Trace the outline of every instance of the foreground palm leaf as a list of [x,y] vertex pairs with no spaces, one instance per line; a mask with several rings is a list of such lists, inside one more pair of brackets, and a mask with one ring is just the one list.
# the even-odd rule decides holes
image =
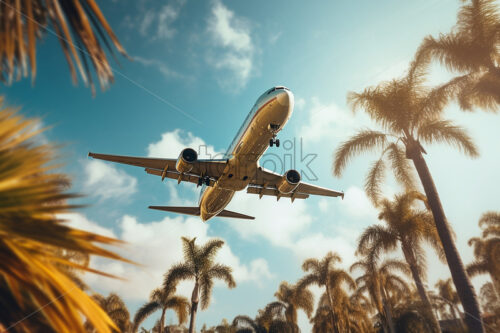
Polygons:
[[14,75],[18,80],[22,76],[28,76],[28,61],[33,82],[36,74],[36,40],[42,38],[47,31],[57,36],[60,42],[70,69],[73,82],[77,82],[76,67],[85,85],[90,84],[93,94],[95,90],[91,75],[90,66],[94,68],[102,89],[106,88],[113,79],[113,73],[100,40],[115,58],[110,40],[119,52],[126,56],[126,52],[119,42],[98,6],[94,0],[78,0],[72,1],[50,0],[3,0],[0,4],[0,33],[2,37],[0,44],[0,79],[11,84]]
[[[105,313],[71,278],[64,266],[86,271],[96,272],[83,263],[63,257],[55,249],[63,249],[80,253],[84,255],[97,255],[113,259],[122,259],[117,255],[95,244],[117,244],[118,240],[71,228],[57,218],[57,214],[70,211],[73,207],[65,202],[75,196],[64,192],[69,183],[65,176],[54,172],[54,150],[51,145],[35,145],[38,122],[34,120],[27,120],[12,110],[3,108],[0,113],[0,287],[3,302],[0,313],[0,325],[11,331],[34,331],[33,327],[39,327],[35,320],[42,318],[47,326],[58,332],[84,332],[82,315],[100,332],[108,332],[115,326]],[[39,311],[43,316],[31,316],[33,311]]]
[[[398,181],[408,189],[411,170],[407,161],[411,160],[418,174],[429,204],[452,277],[466,314],[466,323],[470,330],[476,332],[484,332],[477,296],[468,276],[453,238],[453,233],[447,219],[432,176],[423,155],[427,153],[422,144],[445,143],[452,145],[471,157],[478,157],[478,151],[472,139],[462,128],[443,118],[443,111],[449,100],[456,95],[460,79],[453,80],[446,84],[431,89],[424,85],[429,59],[425,54],[418,53],[405,76],[388,82],[384,82],[375,87],[366,89],[360,93],[350,93],[347,97],[354,110],[362,108],[384,131],[362,131],[339,146],[336,152],[333,168],[335,176],[340,176],[352,157],[363,152],[377,150],[382,152],[379,161],[384,159],[388,151],[396,151],[388,156]],[[377,204],[380,198],[380,187],[384,176],[383,163],[375,162],[367,177],[365,190],[372,201]]]

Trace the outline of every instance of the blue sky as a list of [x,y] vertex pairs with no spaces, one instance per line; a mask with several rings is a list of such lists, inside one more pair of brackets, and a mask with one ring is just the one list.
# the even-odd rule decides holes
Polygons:
[[[309,256],[321,256],[331,249],[343,255],[346,268],[353,262],[356,237],[364,227],[377,222],[376,213],[363,194],[363,178],[372,155],[356,159],[339,180],[331,175],[332,152],[358,128],[372,126],[362,114],[354,116],[346,105],[346,94],[402,74],[423,37],[449,31],[454,23],[460,2],[455,0],[391,1],[317,1],[306,4],[301,1],[139,1],[100,1],[102,9],[134,62],[121,58],[120,65],[113,63],[116,81],[109,90],[92,98],[89,88],[71,86],[69,72],[57,40],[50,35],[39,45],[37,78],[33,87],[29,79],[2,88],[8,104],[21,107],[24,115],[41,117],[45,125],[54,126],[44,134],[47,138],[64,144],[62,155],[66,170],[74,179],[74,191],[88,194],[82,201],[90,206],[67,218],[76,226],[112,235],[129,242],[119,252],[144,265],[140,267],[94,260],[93,266],[129,279],[123,282],[92,276],[86,278],[95,290],[104,293],[115,291],[124,297],[132,313],[146,300],[150,291],[161,283],[162,275],[172,263],[181,260],[180,236],[198,237],[201,242],[213,236],[224,239],[227,245],[221,253],[220,260],[233,266],[238,286],[233,291],[219,285],[214,290],[212,306],[198,316],[198,329],[204,322],[212,325],[240,314],[254,315],[272,299],[281,280],[295,282],[302,274],[300,263]],[[226,149],[258,96],[273,85],[285,85],[295,93],[296,109],[279,139],[295,144],[297,168],[306,168],[300,158],[310,154],[316,156],[310,165],[319,185],[346,191],[345,201],[334,198],[315,198],[293,203],[238,194],[228,208],[258,217],[253,223],[215,218],[205,225],[197,219],[148,210],[146,206],[168,204],[192,205],[197,203],[198,194],[194,186],[161,181],[138,168],[107,164],[86,159],[88,151],[145,156],[177,157],[182,148],[206,146],[208,153],[221,152]],[[500,117],[483,113],[463,114],[452,104],[446,114],[471,132],[481,150],[481,158],[472,161],[446,146],[429,147],[427,158],[448,216],[457,234],[457,243],[465,262],[471,262],[472,252],[466,243],[469,238],[478,234],[477,221],[482,212],[498,209],[497,185],[500,181],[498,148]],[[436,261],[430,251],[429,285],[449,275],[446,266]],[[430,81],[437,83],[450,75],[435,65]],[[290,153],[283,146],[272,150],[268,159],[281,158]],[[178,292],[189,295],[193,284],[183,283]],[[299,319],[303,331],[310,330],[305,315],[301,313]],[[478,287],[486,279],[478,278],[473,280]],[[394,191],[394,185],[388,184],[388,192]]]

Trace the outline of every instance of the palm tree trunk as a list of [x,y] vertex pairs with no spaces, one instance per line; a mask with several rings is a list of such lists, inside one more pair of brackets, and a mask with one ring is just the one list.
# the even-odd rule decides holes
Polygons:
[[423,303],[426,312],[428,317],[431,321],[430,325],[435,333],[440,333],[441,331],[438,320],[435,315],[429,298],[425,289],[419,273],[418,266],[415,256],[411,247],[412,246],[407,243],[402,242],[402,250],[406,260],[410,268],[412,276],[414,280],[420,297]]
[[470,332],[484,333],[484,329],[479,306],[475,292],[469,278],[466,273],[462,260],[456,247],[436,188],[431,174],[420,150],[412,149],[414,151],[408,154],[412,160],[417,171],[427,197],[435,222],[439,237],[442,243],[450,271],[465,313],[465,320]]
[[383,287],[384,286],[379,285],[382,301],[383,306],[387,323],[388,328],[390,333],[396,333],[393,320],[391,306],[390,308],[390,304],[388,304],[387,296]]
[[159,331],[158,333],[163,333],[164,325],[165,316],[166,308],[162,308],[162,312],[160,320],[160,324]]
[[335,332],[335,333],[339,333],[339,330],[336,322],[336,318],[333,306],[333,301],[331,295],[329,285],[328,287],[329,282],[327,282],[326,286],[326,290],[329,302],[331,315],[332,317],[332,326]]
[[196,279],[195,285],[193,290],[191,302],[192,302],[191,307],[190,320],[189,329],[189,333],[194,333],[195,331],[195,322],[198,304],[199,302],[199,284],[197,280]]

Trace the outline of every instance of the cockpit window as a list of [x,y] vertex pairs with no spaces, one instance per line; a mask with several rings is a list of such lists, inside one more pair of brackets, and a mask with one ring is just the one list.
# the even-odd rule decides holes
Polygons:
[[288,90],[289,92],[289,89],[283,86],[276,86],[278,87],[274,87],[269,90],[268,90],[267,94],[271,94],[270,93],[275,91],[278,90]]

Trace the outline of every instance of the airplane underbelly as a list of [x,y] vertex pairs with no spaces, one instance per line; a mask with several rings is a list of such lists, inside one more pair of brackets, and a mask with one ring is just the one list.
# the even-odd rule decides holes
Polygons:
[[207,219],[218,214],[221,211],[228,205],[232,198],[234,194],[233,190],[224,189],[217,186],[207,188],[204,194],[200,204],[201,211],[200,212],[202,219],[206,220]]

